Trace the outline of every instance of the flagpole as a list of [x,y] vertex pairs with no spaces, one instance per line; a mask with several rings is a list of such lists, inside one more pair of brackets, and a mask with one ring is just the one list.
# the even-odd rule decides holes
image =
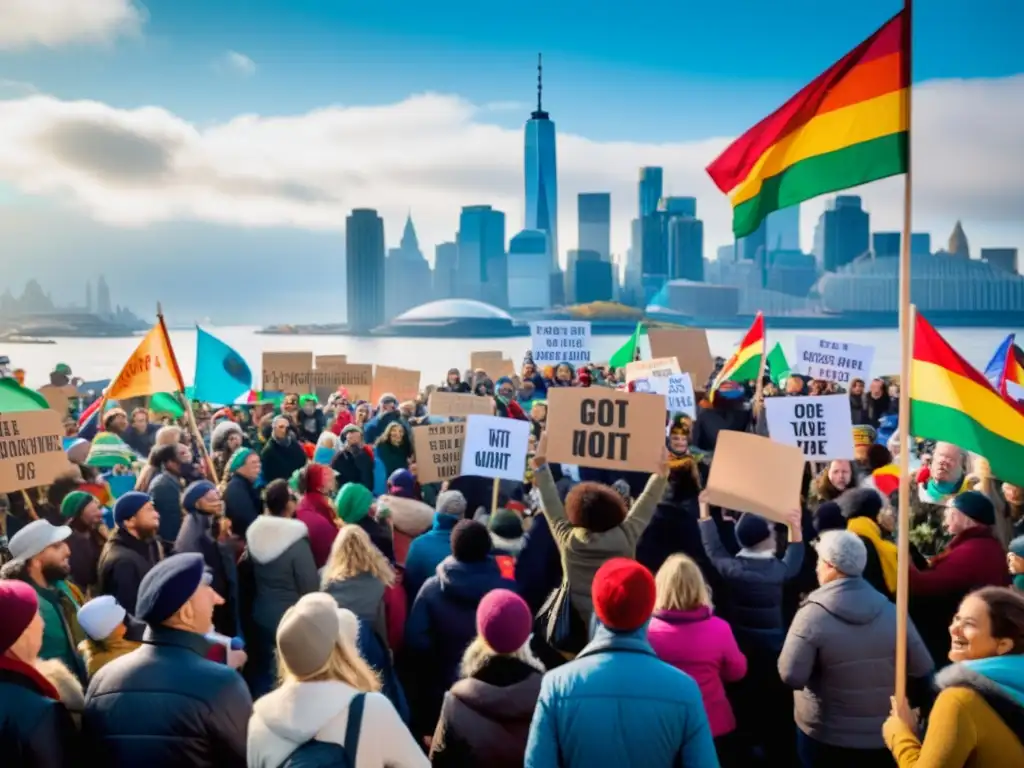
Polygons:
[[168,332],[160,303],[157,303],[157,318],[166,341],[172,367],[180,388],[180,396],[187,418],[188,425],[198,449],[207,466],[212,481],[216,484],[220,483],[212,458],[207,451],[206,446],[198,427],[192,408],[191,402],[184,391],[184,383],[180,368]]
[[897,611],[895,700],[899,703],[906,701],[907,635],[909,616],[909,566],[910,494],[913,488],[910,477],[910,453],[912,448],[910,430],[910,383],[914,310],[911,304],[912,169],[911,143],[912,139],[912,0],[905,0],[904,6],[902,58],[903,74],[906,85],[901,98],[907,121],[906,172],[904,176],[904,202],[902,237],[899,268],[899,309],[901,360],[898,429],[900,452],[900,482],[898,514],[898,559],[896,605]]

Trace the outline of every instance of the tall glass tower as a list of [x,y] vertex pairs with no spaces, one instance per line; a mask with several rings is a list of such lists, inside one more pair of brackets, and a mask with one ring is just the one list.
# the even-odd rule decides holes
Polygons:
[[552,273],[561,272],[558,263],[559,256],[557,232],[558,220],[558,203],[555,124],[542,107],[542,60],[538,54],[537,107],[525,125],[525,216],[524,229],[545,231],[548,236]]

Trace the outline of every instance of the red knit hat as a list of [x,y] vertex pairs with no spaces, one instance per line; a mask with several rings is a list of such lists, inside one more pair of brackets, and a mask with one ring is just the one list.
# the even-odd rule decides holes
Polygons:
[[309,464],[304,468],[305,476],[305,489],[306,493],[323,493],[328,484],[330,477],[329,473],[333,472],[332,468],[317,464]]
[[0,615],[4,616],[0,624],[0,654],[6,653],[18,640],[31,623],[39,608],[38,600],[35,590],[23,581],[11,579],[0,580]]
[[592,584],[592,599],[595,613],[604,626],[615,631],[629,632],[640,628],[649,620],[654,609],[656,598],[656,587],[654,577],[647,569],[635,561],[625,558],[613,558],[604,563],[595,575]]

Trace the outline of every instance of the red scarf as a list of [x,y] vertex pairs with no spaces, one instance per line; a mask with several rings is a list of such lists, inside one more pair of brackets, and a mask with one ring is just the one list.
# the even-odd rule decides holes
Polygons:
[[0,670],[5,670],[29,679],[41,695],[56,701],[60,701],[60,696],[57,690],[49,680],[33,666],[7,655],[1,655],[0,660]]

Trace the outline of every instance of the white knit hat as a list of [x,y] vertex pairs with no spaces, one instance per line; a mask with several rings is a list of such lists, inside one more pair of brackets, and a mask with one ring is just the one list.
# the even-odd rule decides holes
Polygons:
[[80,607],[77,612],[78,623],[86,634],[95,641],[102,641],[111,635],[119,624],[125,620],[126,610],[110,595],[103,595],[92,599]]

